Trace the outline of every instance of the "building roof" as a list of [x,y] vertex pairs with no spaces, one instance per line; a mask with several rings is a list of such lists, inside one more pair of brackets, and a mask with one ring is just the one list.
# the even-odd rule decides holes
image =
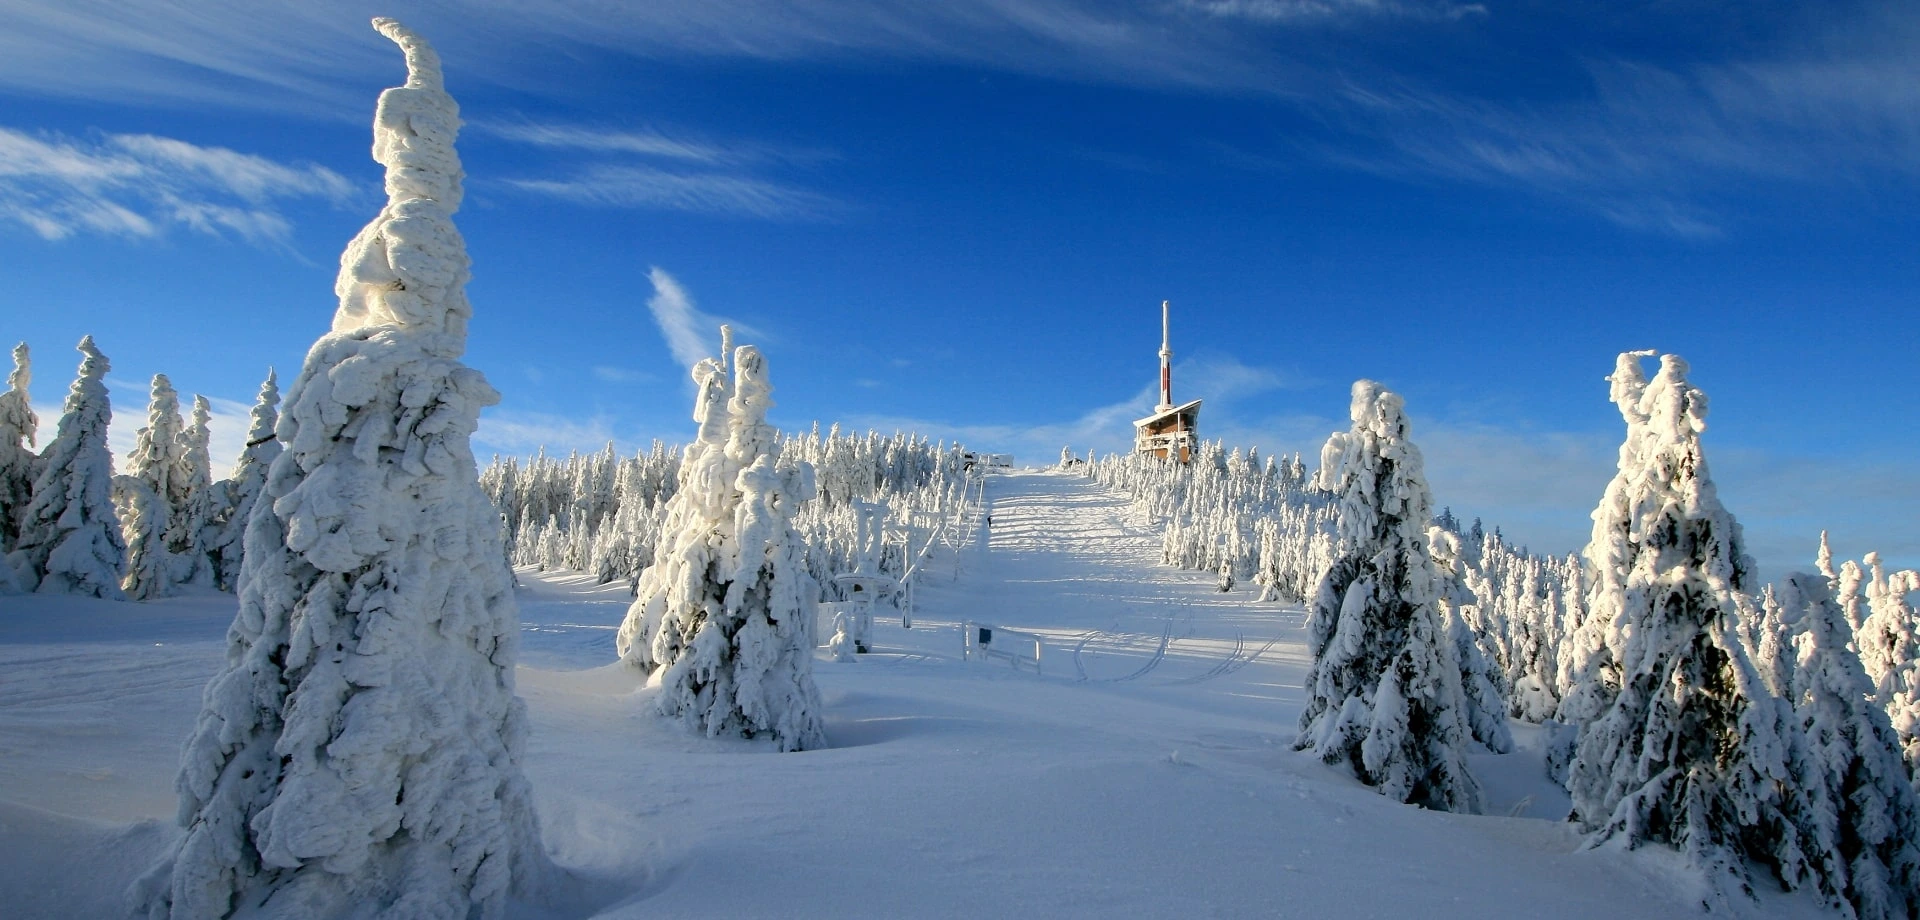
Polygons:
[[1196,415],[1202,400],[1198,399],[1163,411],[1157,412],[1147,417],[1134,421],[1133,425],[1137,428],[1146,426],[1158,420],[1178,415]]

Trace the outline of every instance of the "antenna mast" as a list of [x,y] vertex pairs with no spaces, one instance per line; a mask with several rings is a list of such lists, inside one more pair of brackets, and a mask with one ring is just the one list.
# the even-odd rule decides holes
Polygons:
[[1159,403],[1156,407],[1156,412],[1163,412],[1173,408],[1171,400],[1171,377],[1170,360],[1172,353],[1170,346],[1169,321],[1169,301],[1163,300],[1162,309],[1163,317],[1163,341],[1159,352],[1160,362],[1160,396]]

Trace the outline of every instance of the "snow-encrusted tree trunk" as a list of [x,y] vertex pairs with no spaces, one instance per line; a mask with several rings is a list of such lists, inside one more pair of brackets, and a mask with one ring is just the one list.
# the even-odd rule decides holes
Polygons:
[[22,574],[40,592],[77,594],[124,600],[120,585],[124,572],[126,549],[112,499],[113,468],[107,438],[112,411],[104,378],[111,366],[87,335],[77,346],[83,356],[77,376],[68,393],[54,438],[40,458],[32,496],[22,517],[19,545],[10,558],[15,571]]
[[212,520],[214,491],[209,450],[211,411],[206,397],[196,395],[190,422],[180,435],[179,466],[177,477],[180,493],[167,534],[169,548],[175,560],[177,583],[207,588],[214,587],[216,581],[214,567],[206,545],[206,531]]
[[1824,896],[1863,920],[1906,920],[1920,913],[1920,811],[1886,715],[1869,699],[1872,688],[1857,656],[1846,646],[1851,632],[1831,595],[1828,575],[1790,574],[1779,590],[1781,608],[1801,615],[1807,639],[1795,669],[1797,689],[1793,703],[1805,742],[1796,753],[1794,774],[1799,778],[1809,861]]
[[791,522],[799,503],[815,496],[814,472],[806,462],[781,462],[778,433],[765,419],[772,402],[765,360],[753,346],[742,346],[734,353],[732,386],[723,386],[725,366],[710,359],[695,368],[701,394],[695,408],[700,431],[682,466],[682,481],[669,517],[669,532],[617,637],[623,659],[654,670],[658,710],[712,736],[771,737],[783,752],[826,746],[820,697],[813,680],[809,621],[819,591],[804,562],[804,547]]
[[1743,552],[1739,527],[1718,500],[1701,449],[1706,397],[1686,381],[1686,362],[1669,354],[1650,384],[1639,371],[1640,352],[1621,355],[1613,381],[1614,394],[1630,424],[1618,474],[1605,493],[1587,555],[1596,570],[1590,616],[1607,624],[1593,650],[1611,661],[1620,681],[1609,704],[1582,729],[1567,776],[1575,820],[1594,834],[1593,843],[1619,837],[1629,845],[1652,841],[1678,846],[1719,891],[1727,882],[1746,890],[1745,859],[1769,863],[1786,885],[1798,883],[1805,865],[1781,792],[1792,783],[1787,764],[1791,737],[1790,711],[1764,688],[1738,635],[1741,599],[1751,564]]
[[271,464],[281,453],[281,446],[274,432],[278,417],[279,392],[276,373],[270,369],[252,408],[246,442],[231,478],[221,485],[222,505],[209,528],[208,551],[214,563],[218,588],[234,592],[244,556],[244,534],[253,506],[264,491]]
[[460,201],[462,172],[453,145],[460,121],[432,48],[398,22],[376,18],[374,27],[405,50],[407,84],[381,93],[374,124],[374,158],[385,166],[388,204],[343,253],[333,331],[317,340],[290,392],[276,432],[284,447],[251,514],[226,665],[206,687],[200,719],[186,746],[179,781],[184,838],[140,886],[148,916],[186,918],[269,915],[286,917],[499,918],[511,892],[532,893],[548,872],[520,759],[527,719],[512,682],[519,623],[495,513],[479,487],[470,442],[479,411],[499,398],[480,373],[461,364],[470,309],[463,292],[470,264],[451,216]]
[[1432,505],[1420,453],[1409,440],[1402,399],[1371,380],[1353,384],[1350,432],[1334,434],[1323,451],[1322,483],[1340,494],[1341,554],[1319,583],[1308,624],[1310,650],[1314,657],[1296,750],[1310,750],[1329,763],[1346,762],[1360,780],[1397,799],[1439,810],[1474,812],[1480,808],[1480,789],[1467,767],[1466,752],[1471,740],[1458,664],[1437,604],[1438,583],[1425,532]]

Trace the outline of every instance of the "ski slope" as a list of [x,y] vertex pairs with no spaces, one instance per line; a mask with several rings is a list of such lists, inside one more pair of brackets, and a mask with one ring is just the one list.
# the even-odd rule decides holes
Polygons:
[[[1599,918],[1694,916],[1700,891],[1676,855],[1658,849],[1585,851],[1564,821],[1565,796],[1543,780],[1535,736],[1519,725],[1520,752],[1475,759],[1491,815],[1445,815],[1396,804],[1291,748],[1307,662],[1299,607],[1256,603],[1251,586],[1218,593],[1214,576],[1158,566],[1158,532],[1128,517],[1124,499],[1068,472],[1024,471],[990,477],[985,495],[991,522],[960,548],[941,548],[916,591],[915,628],[876,618],[874,651],[849,664],[817,659],[832,749],[778,755],[763,743],[693,737],[649,715],[650,691],[614,660],[613,634],[626,608],[625,586],[592,587],[583,576],[523,572],[520,688],[534,719],[528,761],[547,845],[573,880],[551,904],[518,906],[518,918],[901,917],[1503,917]],[[134,605],[62,598],[0,597],[0,917],[123,917],[122,891],[172,836],[174,755],[197,714],[200,689],[222,656],[233,599],[217,594]],[[961,658],[960,623],[970,621],[1041,637],[1041,671]],[[1823,917],[1811,898],[1763,892],[1752,916]]]

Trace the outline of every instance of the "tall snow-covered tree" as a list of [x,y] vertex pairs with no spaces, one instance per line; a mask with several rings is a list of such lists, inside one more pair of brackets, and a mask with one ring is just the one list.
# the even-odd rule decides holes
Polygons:
[[121,513],[122,535],[129,552],[124,590],[136,600],[170,596],[179,580],[171,538],[188,488],[183,476],[184,423],[179,410],[177,394],[166,375],[157,373],[152,379],[147,424],[136,432],[134,447],[127,457],[127,472],[116,480],[116,505]]
[[1361,781],[1396,799],[1439,810],[1477,812],[1482,794],[1465,761],[1471,737],[1459,666],[1437,602],[1439,586],[1425,531],[1432,510],[1421,454],[1411,442],[1401,398],[1372,381],[1362,379],[1352,387],[1351,431],[1334,435],[1323,450],[1322,483],[1339,494],[1341,553],[1321,580],[1308,618],[1309,646],[1314,658],[1296,749],[1311,751],[1329,763],[1346,763]]
[[698,436],[683,460],[681,485],[671,502],[667,531],[653,566],[641,575],[640,590],[616,639],[623,660],[653,671],[660,711],[712,735],[769,736],[784,752],[825,746],[820,696],[813,680],[809,619],[819,592],[804,562],[802,544],[791,523],[798,504],[815,495],[814,473],[809,463],[781,461],[778,433],[764,418],[772,403],[765,360],[753,346],[742,346],[734,353],[732,383],[726,383],[727,365],[709,358],[696,367]]
[[40,458],[33,493],[21,519],[19,543],[9,561],[40,592],[78,594],[124,600],[120,585],[124,571],[126,549],[112,501],[113,466],[107,440],[112,411],[104,379],[111,365],[87,335],[77,346],[83,356],[77,376],[68,393],[54,438]]
[[1795,762],[1808,855],[1822,893],[1839,907],[1864,920],[1906,920],[1920,913],[1920,807],[1896,746],[1896,735],[1886,716],[1870,699],[1872,688],[1856,654],[1847,645],[1850,632],[1825,575],[1792,574],[1779,586],[1777,603],[1804,622],[1806,638],[1796,666],[1795,712],[1805,741],[1796,752]]
[[166,528],[170,517],[167,503],[145,479],[131,475],[118,475],[113,478],[113,498],[127,552],[126,569],[121,586],[127,597],[136,601],[172,596],[176,582],[175,560],[168,547]]
[[38,459],[34,451],[37,423],[28,392],[31,376],[29,347],[22,341],[13,351],[14,366],[8,378],[9,389],[0,395],[0,595],[22,591],[24,578],[9,564],[8,555],[18,542],[21,518],[31,497]]
[[725,451],[729,430],[728,402],[733,384],[723,359],[706,358],[692,368],[696,391],[693,418],[696,424],[696,437],[685,449],[678,477],[678,486],[668,504],[663,532],[653,563],[640,574],[635,597],[616,635],[616,650],[623,661],[650,674],[682,656],[688,636],[680,624],[694,616],[704,618],[724,608],[724,586],[720,565],[731,535],[732,511],[738,500],[731,490],[739,470],[731,467]]
[[1706,397],[1686,380],[1687,364],[1676,355],[1663,356],[1659,374],[1648,383],[1638,364],[1647,353],[1627,353],[1618,361],[1612,391],[1630,427],[1617,475],[1604,494],[1587,554],[1596,569],[1591,616],[1606,622],[1596,644],[1618,675],[1609,704],[1582,728],[1567,777],[1574,819],[1593,834],[1592,840],[1671,843],[1706,873],[1716,892],[1747,889],[1746,860],[1766,863],[1789,886],[1802,880],[1806,864],[1781,791],[1790,786],[1791,711],[1766,690],[1739,637],[1742,596],[1751,569],[1738,526],[1717,498],[1698,437],[1705,427]]
[[189,424],[181,431],[177,477],[181,492],[167,534],[168,544],[176,564],[175,578],[178,583],[208,588],[215,587],[216,579],[212,559],[207,548],[207,530],[213,520],[215,487],[212,477],[209,450],[211,412],[208,400],[196,394]]
[[253,506],[264,491],[271,463],[282,451],[274,432],[278,417],[279,392],[276,373],[270,369],[250,414],[250,423],[244,448],[236,463],[231,478],[220,484],[217,494],[219,501],[211,524],[207,548],[214,563],[218,588],[234,592],[244,556],[244,533]]
[[520,759],[527,717],[512,682],[519,623],[495,513],[479,487],[470,442],[479,411],[499,398],[480,373],[460,363],[471,309],[464,293],[470,262],[451,216],[460,203],[463,172],[453,146],[460,122],[432,47],[393,19],[373,24],[405,52],[408,81],[381,94],[374,121],[374,158],[386,167],[387,206],[349,245],[341,260],[333,329],[311,348],[276,429],[285,450],[272,464],[265,492],[252,509],[226,664],[207,686],[200,718],[185,748],[179,782],[184,837],[141,885],[149,916],[183,918],[272,915],[293,917],[499,918],[512,891],[532,893],[548,872]]
[[0,559],[17,544],[20,528],[20,518],[31,498],[37,457],[33,449],[36,442],[37,418],[31,407],[29,388],[31,377],[30,353],[27,344],[22,342],[13,349],[13,368],[8,377],[8,390],[0,395]]

